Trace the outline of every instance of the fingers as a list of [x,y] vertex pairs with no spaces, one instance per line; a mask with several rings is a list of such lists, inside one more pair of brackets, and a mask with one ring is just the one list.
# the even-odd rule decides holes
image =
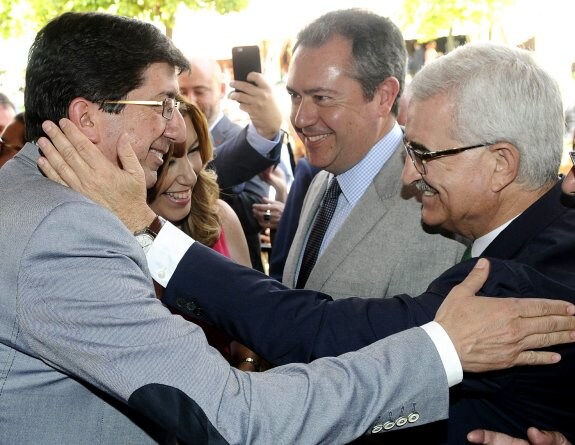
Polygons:
[[527,435],[528,433],[529,443],[532,445],[571,445],[571,444],[564,435],[558,432],[543,431],[533,427],[528,429]]
[[[65,186],[69,186],[60,176],[56,170],[50,163],[46,157],[40,157],[37,162],[38,166],[45,176],[50,179]],[[53,154],[48,148],[44,148],[40,145],[40,141],[37,141],[41,147],[43,152]],[[52,146],[52,150],[56,151],[55,150]]]
[[456,288],[461,295],[470,296],[474,296],[482,287],[486,281],[489,275],[489,261],[484,258],[480,258],[474,267],[465,279]]
[[502,433],[480,429],[472,431],[467,435],[467,439],[470,443],[488,445],[571,445],[564,435],[558,432],[551,432],[539,430],[537,428],[529,427],[527,434],[530,442],[520,439],[511,437]]
[[506,435],[505,434],[487,430],[478,429],[470,432],[467,436],[467,439],[470,443],[488,445],[529,445],[527,441],[519,439],[514,438]]
[[141,164],[131,146],[128,136],[124,133],[119,137],[117,145],[117,151],[120,162],[123,169],[127,172],[133,174],[140,174],[143,178],[144,174]]
[[270,203],[254,204],[252,206],[252,211],[253,215],[257,220],[261,227],[275,229],[277,226],[281,217],[282,211],[277,205],[276,202],[267,200]]
[[518,306],[517,311],[521,317],[538,317],[544,315],[575,315],[575,305],[566,301],[545,299],[529,298],[524,298],[520,299],[514,299]]
[[84,158],[90,159],[93,156],[92,151],[97,151],[99,156],[98,149],[90,150],[93,145],[73,123],[67,119],[60,120],[60,127],[50,121],[43,122],[42,128],[50,139],[42,137],[38,139],[38,143],[47,162],[42,161],[38,164],[49,178],[68,185],[75,188],[80,184],[80,176],[85,175],[90,175],[91,171],[90,165],[87,164]]
[[[73,187],[79,183],[77,173],[69,165],[68,160],[73,154],[74,149],[70,145],[58,127],[52,123],[49,122],[44,124],[44,128],[47,134],[55,139],[53,139],[58,144],[58,148],[48,139],[44,137],[39,138],[37,142],[42,152],[42,156],[38,161],[38,165],[44,174],[49,178],[64,185]],[[60,149],[64,150],[65,154],[64,157],[60,151]]]

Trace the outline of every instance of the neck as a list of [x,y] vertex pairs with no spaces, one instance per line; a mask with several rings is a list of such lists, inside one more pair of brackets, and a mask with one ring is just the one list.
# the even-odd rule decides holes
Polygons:
[[526,210],[537,201],[555,185],[555,181],[535,190],[528,190],[517,184],[514,184],[501,192],[498,198],[496,211],[490,214],[488,222],[471,236],[472,239],[476,239],[489,233],[511,220],[515,218]]

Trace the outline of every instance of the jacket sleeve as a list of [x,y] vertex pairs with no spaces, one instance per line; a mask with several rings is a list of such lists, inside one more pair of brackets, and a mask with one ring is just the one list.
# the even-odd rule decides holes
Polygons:
[[[63,380],[71,376],[97,388],[160,423],[186,443],[279,443],[346,443],[367,431],[383,431],[382,422],[416,405],[420,420],[407,427],[447,417],[448,392],[445,373],[432,342],[422,329],[416,328],[341,357],[320,359],[309,365],[296,364],[276,368],[264,373],[244,373],[233,368],[207,343],[199,327],[169,312],[155,296],[143,253],[136,241],[117,219],[97,205],[83,202],[59,205],[39,223],[27,243],[18,278],[18,338],[28,354],[61,371]],[[429,366],[419,366],[425,360]],[[229,279],[222,274],[220,281]]]
[[261,273],[238,265],[195,242],[180,262],[166,290],[163,301],[192,316],[214,324],[273,363],[309,362],[319,357],[333,356],[358,349],[382,338],[411,327],[418,326],[432,320],[444,297],[441,293],[430,292],[416,299],[403,295],[388,299],[345,298],[334,301],[327,295],[315,291],[289,288]]
[[281,141],[277,144],[267,156],[263,156],[252,147],[247,140],[247,127],[215,148],[214,158],[210,165],[216,172],[218,176],[218,183],[222,189],[228,188],[242,183],[250,179],[269,167],[279,162],[281,153]]

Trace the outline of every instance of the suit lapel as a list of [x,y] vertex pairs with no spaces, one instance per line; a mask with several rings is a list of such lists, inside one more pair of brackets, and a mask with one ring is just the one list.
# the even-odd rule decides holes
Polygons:
[[228,117],[224,115],[212,130],[210,133],[212,138],[212,141],[215,147],[219,146],[225,141],[233,136],[242,130],[241,126],[238,125],[232,122]]
[[508,226],[490,243],[481,256],[489,256],[502,259],[512,259],[516,257],[523,246],[535,237],[564,213],[568,211],[569,207],[560,205],[562,198],[561,183],[558,183],[537,201],[527,209]]
[[[303,250],[307,232],[311,225],[316,212],[321,202],[323,196],[327,188],[329,173],[322,170],[314,177],[305,196],[296,232],[286,260],[282,282],[290,287],[295,287],[295,275],[298,263],[299,255]],[[300,229],[307,228],[304,230]]]
[[[308,280],[308,287],[314,289],[320,289],[337,270],[350,252],[365,238],[367,234],[381,219],[385,217],[394,204],[396,199],[402,192],[401,174],[403,166],[403,149],[400,143],[394,153],[375,177],[355,207],[318,260]],[[318,200],[315,209],[320,204]]]

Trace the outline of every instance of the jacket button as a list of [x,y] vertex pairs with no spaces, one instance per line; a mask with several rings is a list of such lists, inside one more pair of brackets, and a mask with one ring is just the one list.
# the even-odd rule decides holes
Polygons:
[[390,421],[385,422],[383,426],[384,430],[388,430],[392,429],[395,425],[395,422],[390,420]]

